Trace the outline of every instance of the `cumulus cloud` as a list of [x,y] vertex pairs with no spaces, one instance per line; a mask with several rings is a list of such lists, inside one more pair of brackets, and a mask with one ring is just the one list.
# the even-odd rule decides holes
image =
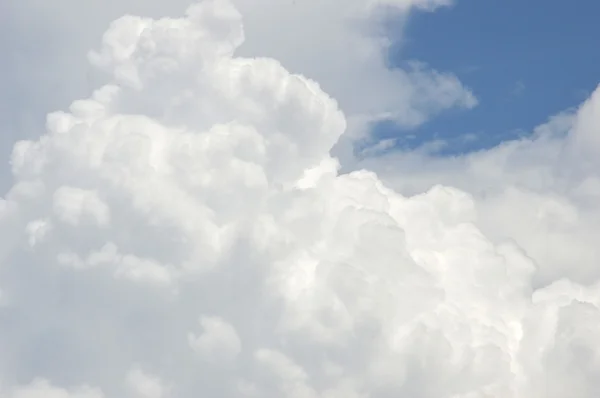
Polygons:
[[[462,159],[434,162],[417,177],[394,180],[385,171],[390,164],[414,164],[426,158],[418,153],[370,164],[386,179],[365,168],[341,175],[339,161],[329,153],[348,128],[348,118],[317,82],[292,72],[276,59],[244,57],[237,53],[246,36],[242,21],[248,3],[206,0],[189,7],[183,17],[121,17],[112,23],[89,60],[111,78],[87,99],[74,101],[68,110],[48,115],[46,132],[38,139],[21,141],[14,147],[11,163],[15,182],[0,203],[0,291],[9,298],[0,310],[0,397],[165,397],[170,396],[346,398],[361,397],[596,397],[600,388],[597,334],[600,327],[600,294],[591,246],[595,220],[597,96],[592,97],[577,114],[563,117],[540,129],[536,137]],[[536,225],[557,233],[553,255],[578,243],[580,257],[540,255],[527,239]],[[445,1],[371,2],[371,6],[431,7],[447,5]],[[430,185],[428,171],[458,186]],[[557,155],[565,167],[551,166]]]
[[226,360],[227,361],[234,359],[241,351],[241,341],[234,327],[224,320],[218,317],[212,317],[204,316],[200,318],[200,323],[203,329],[202,334],[197,336],[193,333],[188,333],[188,338],[191,348],[208,359],[214,361]]
[[86,386],[78,387],[71,389],[65,389],[54,386],[48,381],[43,379],[35,379],[29,385],[15,387],[8,391],[2,391],[2,396],[9,398],[103,398],[104,396],[100,390]]
[[462,156],[441,158],[423,151],[393,154],[367,160],[359,165],[377,171],[379,176],[399,191],[407,194],[424,191],[437,184],[453,185],[473,194],[478,212],[478,226],[493,240],[513,239],[537,261],[536,284],[544,285],[563,276],[584,284],[597,280],[599,255],[595,243],[598,236],[597,227],[600,217],[597,201],[600,195],[598,165],[600,146],[597,141],[597,128],[599,121],[600,87],[577,109],[569,110],[550,118],[548,122],[538,126],[530,137],[504,143],[497,147]]
[[147,374],[139,368],[136,367],[130,370],[127,376],[127,383],[130,390],[133,394],[135,398],[162,398],[167,396],[167,390],[160,379],[154,376]]
[[[389,69],[387,63],[387,50],[390,43],[401,38],[389,38],[381,28],[382,23],[392,19],[400,31],[409,13],[415,10],[432,11],[439,7],[450,6],[453,2],[446,0],[340,0],[328,2],[326,7],[316,0],[296,0],[292,8],[286,1],[262,0],[260,8],[252,0],[235,0],[243,12],[247,39],[240,49],[241,54],[264,54],[278,59],[291,71],[301,73],[318,81],[326,91],[340,101],[341,106],[349,117],[372,120],[380,117],[392,119],[406,126],[413,126],[421,123],[442,110],[453,107],[470,108],[478,104],[474,94],[459,81],[454,75],[437,71],[422,62],[412,62],[409,67]],[[271,35],[277,35],[279,40],[264,40]],[[269,9],[269,23],[265,23],[267,18],[263,11]],[[307,23],[312,27],[306,30]]]
[[[560,113],[535,129],[530,137],[504,143],[497,147],[457,157],[437,157],[426,150],[392,154],[360,162],[357,166],[376,170],[381,178],[398,191],[410,195],[444,184],[459,187],[472,198],[476,217],[472,221],[491,242],[513,241],[534,266],[530,281],[532,305],[521,326],[520,370],[529,369],[529,373],[520,375],[520,384],[527,387],[525,396],[594,396],[600,388],[591,376],[599,368],[597,344],[588,332],[597,330],[600,256],[597,248],[600,220],[600,188],[598,130],[600,123],[600,85],[580,107]],[[546,347],[534,354],[533,340]],[[529,355],[541,355],[540,360],[524,359]]]
[[[360,134],[365,134],[368,122],[379,118],[390,118],[405,126],[415,126],[450,107],[471,108],[478,102],[473,93],[451,73],[436,70],[423,60],[390,70],[387,66],[387,52],[390,43],[400,41],[405,20],[412,11],[426,12],[452,5],[449,0],[332,0],[327,2],[312,0],[233,0],[244,16],[245,41],[237,50],[238,55],[250,57],[271,57],[280,61],[286,69],[318,81],[323,88],[340,102],[351,122],[352,134],[345,134],[350,144]],[[5,95],[0,101],[0,148],[9,148],[18,139],[39,137],[46,113],[67,107],[74,98],[86,98],[96,86],[107,82],[105,75],[88,65],[86,54],[98,41],[109,23],[125,14],[156,18],[166,16],[177,17],[189,4],[191,0],[126,0],[115,2],[90,0],[85,3],[75,0],[57,0],[51,3],[36,0],[3,3],[1,15],[5,17],[0,25],[0,49],[5,56],[0,77],[0,86]],[[5,190],[11,177],[5,172],[0,177],[0,186]],[[392,19],[394,26],[394,34],[382,29]],[[0,157],[8,157],[8,149]]]

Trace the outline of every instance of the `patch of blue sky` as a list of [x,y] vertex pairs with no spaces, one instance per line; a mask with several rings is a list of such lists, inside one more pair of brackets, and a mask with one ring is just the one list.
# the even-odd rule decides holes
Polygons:
[[557,113],[576,106],[589,96],[600,80],[600,46],[598,42],[600,7],[599,0],[578,0],[570,2],[555,0],[460,0],[452,7],[440,9],[433,13],[416,13],[410,17],[404,41],[396,43],[390,48],[389,59],[390,67],[403,67],[408,60],[418,59],[441,71],[454,73],[467,86],[473,90],[480,104],[471,110],[449,110],[413,130],[402,129],[390,122],[382,122],[375,125],[369,145],[379,142],[384,150],[406,150],[433,144],[438,155],[454,155],[495,146],[502,142],[529,134],[533,128]]

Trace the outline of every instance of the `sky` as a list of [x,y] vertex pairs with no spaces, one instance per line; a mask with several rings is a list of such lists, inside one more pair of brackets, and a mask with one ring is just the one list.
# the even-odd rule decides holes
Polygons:
[[[598,82],[597,66],[600,62],[600,53],[595,50],[596,16],[600,11],[600,4],[592,0],[579,0],[576,7],[565,7],[564,2],[535,0],[525,2],[513,0],[458,1],[455,6],[430,14],[417,13],[412,16],[406,29],[406,38],[395,43],[390,50],[390,65],[402,65],[408,59],[424,60],[440,69],[452,71],[476,93],[480,105],[466,112],[448,112],[413,130],[397,129],[392,122],[378,126],[377,133],[383,137],[400,137],[398,145],[402,147],[414,147],[433,139],[443,139],[450,142],[440,154],[449,155],[494,146],[503,141],[526,135],[549,116],[575,106],[588,97]],[[389,29],[394,33],[394,23]],[[472,139],[464,140],[466,134]]]
[[551,398],[600,396],[600,204],[600,86],[593,70],[592,21],[595,5],[586,0],[567,10],[568,4],[504,2],[457,0],[198,0],[53,1],[2,2],[0,86],[0,165],[0,398],[167,398],[171,397],[264,398]]

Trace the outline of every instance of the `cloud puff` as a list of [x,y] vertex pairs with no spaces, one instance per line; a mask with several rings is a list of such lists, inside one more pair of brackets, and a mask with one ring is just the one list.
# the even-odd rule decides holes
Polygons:
[[[320,82],[326,91],[339,100],[342,107],[349,117],[370,120],[380,118],[388,118],[406,126],[418,125],[443,110],[454,107],[470,108],[476,106],[477,100],[472,92],[461,83],[453,74],[436,71],[423,62],[411,62],[407,68],[388,68],[387,51],[391,42],[402,39],[398,37],[390,38],[380,27],[393,18],[397,31],[401,31],[408,15],[415,10],[432,11],[440,7],[452,5],[450,0],[340,0],[324,3],[313,0],[296,0],[291,7],[288,2],[275,0],[261,0],[259,8],[253,0],[235,0],[243,13],[247,39],[240,49],[240,54],[265,55],[278,59],[291,71],[301,73]],[[278,40],[264,40],[276,35]],[[265,9],[270,10],[267,18]],[[305,29],[308,23],[312,29]]]
[[[187,9],[185,17],[156,19],[126,16],[112,23],[90,61],[110,75],[112,80],[87,99],[75,101],[68,111],[49,114],[46,133],[38,139],[18,142],[11,157],[15,183],[0,204],[0,227],[5,238],[0,244],[0,287],[9,300],[0,310],[0,393],[10,397],[44,396],[94,398],[113,396],[157,398],[170,396],[261,397],[507,397],[598,396],[596,334],[600,326],[598,286],[563,280],[536,286],[536,275],[547,265],[506,237],[487,234],[478,194],[440,185],[414,195],[403,195],[391,189],[372,171],[359,170],[343,175],[330,152],[348,124],[337,103],[313,81],[289,71],[272,58],[246,58],[233,55],[244,39],[241,14],[228,0],[205,0]],[[588,148],[594,107],[589,104],[576,138],[564,155],[574,157],[581,148]],[[558,199],[545,205],[546,214],[572,226],[578,213]],[[421,2],[425,9],[439,3]]]
[[[393,154],[361,162],[357,166],[373,169],[388,184],[403,193],[421,192],[439,184],[454,185],[471,194],[476,216],[473,223],[493,242],[512,241],[517,244],[535,267],[531,275],[532,304],[521,326],[522,331],[520,360],[529,372],[520,376],[522,385],[529,383],[526,396],[593,396],[599,388],[591,375],[599,370],[598,353],[591,332],[597,330],[599,284],[597,239],[600,235],[600,211],[597,203],[600,198],[599,149],[596,133],[600,124],[600,86],[578,109],[563,112],[536,128],[531,137],[505,143],[495,148],[452,158],[440,158],[422,151]],[[534,340],[543,347],[543,354],[529,346]],[[540,360],[525,359],[528,354]]]
[[536,128],[531,137],[504,143],[497,147],[462,156],[443,158],[420,151],[409,153],[399,153],[368,160],[358,166],[376,170],[379,176],[399,191],[407,193],[423,191],[436,184],[445,184],[458,187],[474,195],[478,213],[478,226],[493,240],[512,238],[537,261],[536,284],[544,285],[563,276],[582,283],[588,283],[597,279],[599,258],[596,246],[597,229],[600,213],[596,202],[600,195],[598,165],[600,149],[596,133],[599,122],[600,86],[578,109],[567,111],[553,117],[546,123]]
[[[388,70],[386,55],[390,42],[400,41],[405,19],[413,10],[429,11],[451,4],[446,0],[334,0],[326,2],[311,0],[234,0],[235,5],[243,12],[246,41],[237,50],[238,55],[249,57],[270,57],[279,60],[286,69],[318,81],[324,89],[339,101],[349,118],[353,136],[345,135],[350,142],[358,135],[366,132],[365,123],[376,118],[392,118],[403,125],[412,126],[423,122],[447,108],[470,108],[477,104],[474,94],[451,73],[436,70],[423,62],[410,62],[409,66]],[[56,0],[51,4],[34,0],[24,0],[4,4],[2,15],[8,16],[0,27],[0,50],[5,54],[0,83],[6,95],[0,101],[0,127],[5,133],[0,136],[0,160],[9,155],[9,150],[15,141],[24,138],[37,139],[42,128],[45,114],[68,106],[74,98],[86,98],[97,85],[107,82],[106,76],[87,64],[86,51],[95,46],[109,22],[126,14],[148,17],[179,16],[191,0],[126,0],[108,3],[102,0],[89,0],[84,4],[76,0]],[[5,172],[0,177],[0,186],[4,192],[11,177]],[[394,20],[394,34],[381,29],[389,18]]]
[[8,391],[2,391],[2,396],[8,398],[103,398],[104,396],[100,390],[86,386],[74,388],[69,390],[53,386],[51,383],[43,379],[36,379],[29,384],[29,385],[16,387]]
[[135,367],[130,370],[127,376],[127,383],[130,390],[136,398],[162,398],[167,396],[167,390],[160,379],[154,376],[147,374],[139,368]]
[[225,360],[233,360],[241,351],[241,341],[236,331],[231,324],[218,317],[212,317],[204,316],[200,318],[200,323],[203,329],[203,333],[198,336],[192,333],[187,334],[190,346],[201,355],[207,357],[207,359],[216,361]]

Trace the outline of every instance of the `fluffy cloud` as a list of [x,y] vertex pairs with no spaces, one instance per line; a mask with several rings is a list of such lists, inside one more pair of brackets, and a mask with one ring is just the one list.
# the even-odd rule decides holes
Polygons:
[[[12,153],[14,184],[0,204],[0,288],[6,303],[0,310],[0,397],[98,398],[115,396],[155,398],[172,396],[340,398],[391,396],[466,398],[487,397],[596,397],[600,387],[597,336],[600,326],[600,289],[592,281],[594,258],[583,232],[594,232],[594,176],[597,97],[593,97],[574,118],[560,119],[540,130],[538,138],[444,164],[448,176],[479,179],[469,187],[494,187],[495,178],[511,184],[512,190],[482,191],[435,185],[429,190],[426,170],[414,181],[397,182],[385,175],[385,160],[371,165],[390,181],[386,186],[374,172],[361,169],[344,175],[330,152],[349,124],[337,103],[313,81],[291,72],[273,58],[252,58],[235,55],[245,38],[241,13],[227,0],[205,0],[189,8],[184,17],[154,19],[127,15],[113,22],[89,60],[111,78],[89,98],[73,102],[69,111],[49,114],[46,133],[38,139],[18,142]],[[520,236],[528,236],[528,218],[539,214],[545,228],[583,248],[575,266],[568,255],[540,257]],[[554,130],[576,120],[566,139]],[[428,10],[446,3],[427,1],[413,4]],[[558,152],[568,168],[551,168]],[[523,205],[522,212],[509,212],[505,203]],[[414,165],[422,155],[394,160]],[[372,2],[405,7],[408,2]]]
[[[326,7],[316,0],[295,0],[292,7],[288,2],[276,0],[260,0],[261,8],[253,0],[234,0],[243,13],[247,39],[240,49],[241,54],[263,54],[278,59],[290,70],[317,80],[327,92],[340,101],[341,106],[349,117],[370,119],[379,117],[390,118],[409,126],[419,124],[442,110],[453,107],[474,107],[478,102],[470,90],[464,87],[454,75],[433,70],[424,63],[414,62],[406,69],[399,68],[387,69],[386,51],[391,39],[382,30],[381,23],[393,19],[399,31],[410,12],[415,10],[432,11],[439,7],[452,5],[450,0],[340,0],[328,2]],[[265,9],[269,10],[269,23],[265,23]],[[278,40],[264,40],[277,34]],[[306,29],[307,22],[312,26],[310,30]]]
[[359,162],[359,166],[376,170],[379,176],[400,192],[408,194],[424,191],[437,184],[451,185],[473,194],[478,210],[478,225],[487,236],[496,241],[507,238],[515,240],[537,262],[536,285],[543,285],[563,277],[585,284],[598,279],[598,252],[596,246],[600,213],[597,202],[600,197],[600,176],[598,165],[600,146],[597,140],[597,133],[600,122],[600,85],[589,99],[577,109],[567,111],[553,117],[546,123],[536,128],[531,137],[504,143],[495,148],[452,158],[437,157],[424,151],[394,154]]
[[200,324],[204,330],[202,334],[198,336],[191,333],[188,336],[190,346],[201,355],[212,361],[233,360],[241,351],[241,341],[236,331],[231,324],[218,317],[211,317],[203,316],[200,320]]
[[[238,55],[251,57],[266,56],[277,59],[291,72],[300,73],[319,82],[325,90],[339,100],[353,127],[353,136],[364,133],[364,123],[374,118],[392,118],[405,125],[415,125],[450,107],[473,107],[478,102],[472,93],[451,73],[436,71],[423,62],[411,62],[407,68],[387,69],[386,53],[390,40],[402,40],[398,37],[389,40],[387,32],[381,32],[382,20],[393,18],[395,35],[399,36],[406,17],[414,10],[429,11],[451,4],[448,0],[332,0],[327,2],[312,0],[234,0],[235,5],[243,12],[246,41],[237,50]],[[3,4],[1,15],[6,17],[0,25],[0,51],[5,54],[0,75],[0,86],[6,95],[0,101],[0,161],[9,155],[8,149],[18,139],[39,137],[45,113],[66,108],[73,99],[87,97],[96,86],[107,81],[104,75],[88,65],[86,53],[95,46],[109,23],[125,14],[150,17],[179,16],[191,0],[126,0],[115,2],[88,0],[85,4],[76,0],[57,0],[51,3],[37,0],[22,0]],[[0,187],[5,191],[10,175],[0,173]]]
[[104,396],[100,390],[86,386],[74,388],[69,390],[53,386],[51,383],[43,379],[36,379],[28,385],[24,386],[15,387],[9,391],[2,391],[2,397],[11,398],[103,398]]
[[[600,146],[597,139],[600,122],[600,87],[577,109],[563,112],[536,128],[531,137],[505,143],[495,148],[456,157],[435,157],[424,148],[420,151],[392,154],[358,163],[355,167],[367,167],[373,170],[390,186],[408,195],[430,189],[443,184],[459,187],[472,198],[476,216],[472,221],[491,242],[511,241],[518,245],[534,267],[531,274],[532,303],[522,324],[520,357],[530,373],[520,376],[522,385],[531,383],[525,396],[594,396],[600,388],[590,375],[599,370],[597,343],[592,335],[598,329],[599,303],[599,253],[597,248],[600,220],[600,175],[598,165]],[[535,341],[543,346],[543,353],[530,346]]]
[[160,379],[154,376],[147,374],[139,368],[132,368],[127,376],[127,383],[130,390],[136,398],[163,398],[167,396],[167,390]]

